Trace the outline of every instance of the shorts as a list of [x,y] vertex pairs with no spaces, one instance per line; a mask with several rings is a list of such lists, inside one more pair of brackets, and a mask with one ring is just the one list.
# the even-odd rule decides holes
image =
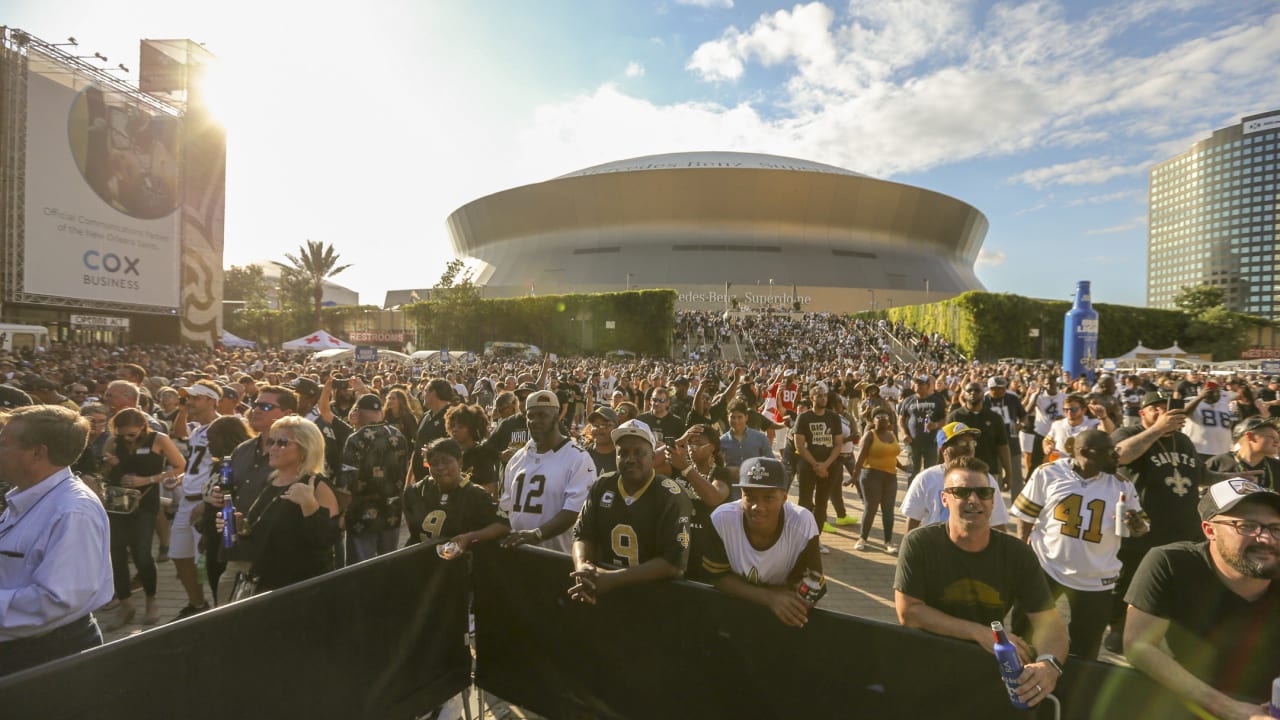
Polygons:
[[200,533],[193,525],[191,521],[191,514],[193,509],[202,504],[202,500],[193,501],[183,498],[179,500],[177,511],[170,529],[169,550],[168,554],[171,559],[192,559],[196,557]]
[[1023,453],[1030,453],[1034,452],[1037,437],[1034,433],[1019,432],[1019,444],[1020,448]]

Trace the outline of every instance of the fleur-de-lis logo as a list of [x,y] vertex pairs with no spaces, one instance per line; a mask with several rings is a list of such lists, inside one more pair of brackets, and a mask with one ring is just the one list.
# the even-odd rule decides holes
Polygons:
[[1188,492],[1192,484],[1192,480],[1179,474],[1165,480],[1166,484],[1172,489],[1174,493],[1180,497],[1185,496]]
[[754,482],[758,482],[766,479],[768,475],[767,470],[762,463],[757,463],[748,470],[748,478]]

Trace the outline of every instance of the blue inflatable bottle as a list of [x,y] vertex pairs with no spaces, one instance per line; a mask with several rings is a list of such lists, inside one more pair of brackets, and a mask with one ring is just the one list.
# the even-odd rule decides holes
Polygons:
[[1017,648],[1008,639],[1005,631],[1001,622],[995,621],[990,624],[995,637],[994,652],[1000,668],[1000,672],[1010,698],[1011,704],[1018,709],[1026,709],[1030,707],[1020,700],[1016,693],[1019,677],[1023,671],[1023,665],[1018,655]]
[[1099,324],[1098,315],[1091,305],[1090,281],[1078,281],[1073,306],[1065,315],[1062,365],[1073,379],[1085,374],[1091,384],[1095,381],[1095,369],[1097,365],[1097,349]]

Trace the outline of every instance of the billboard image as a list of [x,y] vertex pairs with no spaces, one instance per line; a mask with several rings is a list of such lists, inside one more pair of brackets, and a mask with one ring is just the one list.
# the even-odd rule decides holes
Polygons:
[[54,62],[39,63],[34,52],[27,79],[27,122],[23,288],[25,294],[167,308],[179,307],[180,265],[180,179],[178,151],[182,129],[178,119],[133,98],[99,88]]

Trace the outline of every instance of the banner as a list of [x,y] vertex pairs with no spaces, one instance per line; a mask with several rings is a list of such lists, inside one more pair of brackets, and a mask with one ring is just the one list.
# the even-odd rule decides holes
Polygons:
[[[212,59],[205,51],[187,54],[188,65],[187,108],[184,118],[183,196],[181,232],[182,244],[181,265],[182,335],[184,340],[211,345],[219,338],[222,325],[223,261],[225,210],[226,131],[213,117],[205,103],[204,84],[205,71]],[[182,41],[187,48],[200,49],[189,41]]]
[[[604,596],[595,607],[568,601],[570,557],[538,548],[522,548],[517,552],[477,549],[474,568],[477,663],[476,684],[499,697],[548,717],[639,718],[748,718],[847,717],[914,720],[921,718],[956,717],[988,719],[1054,717],[1046,702],[1037,713],[1020,713],[1011,708],[994,657],[974,644],[820,609],[810,612],[808,625],[800,630],[783,626],[768,610],[692,582],[653,583]],[[1071,658],[1055,693],[1062,703],[1063,717],[1078,720],[1188,719],[1194,717],[1142,674],[1124,668]]]
[[434,546],[419,545],[174,623],[65,659],[0,679],[0,716],[11,718],[123,720],[172,717],[187,720],[227,720],[231,718],[359,718],[363,720],[408,720],[420,716],[469,686],[471,659],[467,645],[467,563],[446,563],[437,557]]
[[23,293],[166,308],[179,307],[179,229],[181,120],[126,94],[89,84],[83,76],[33,50],[27,78],[27,116]]

